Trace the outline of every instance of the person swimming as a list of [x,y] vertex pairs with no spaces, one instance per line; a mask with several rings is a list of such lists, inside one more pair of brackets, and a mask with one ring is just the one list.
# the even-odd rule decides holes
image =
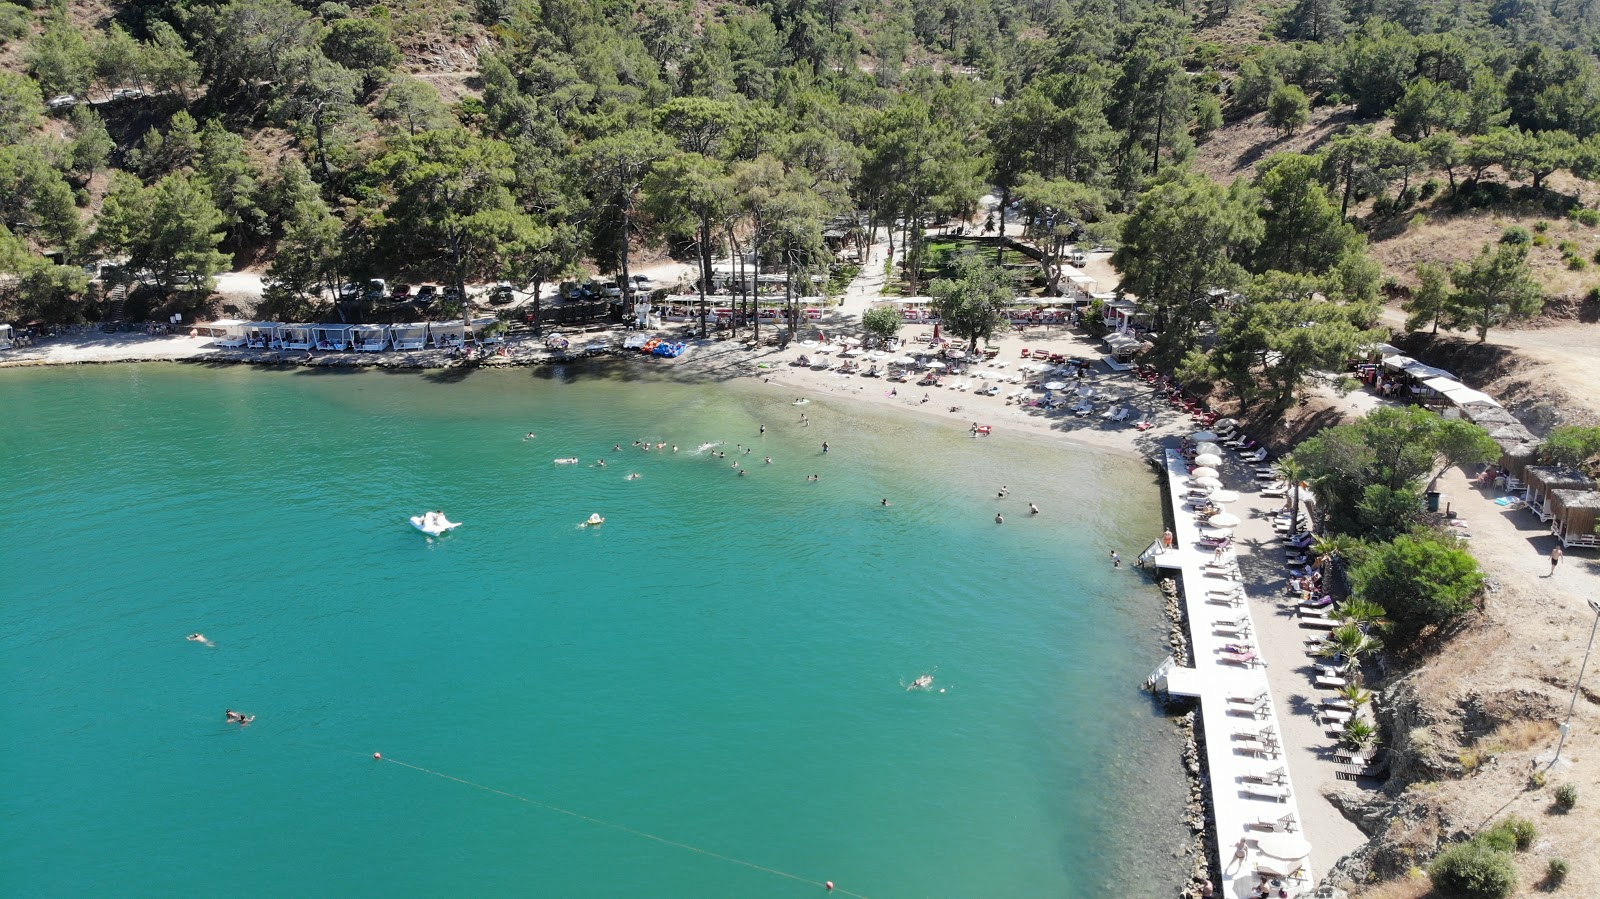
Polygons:
[[196,632],[190,635],[186,638],[188,641],[197,642],[207,646],[214,646],[214,643],[207,638],[201,633]]
[[930,674],[924,674],[915,679],[907,688],[907,691],[922,689],[926,689],[932,686],[935,678]]
[[525,437],[524,440],[536,439],[536,433],[529,431]]
[[881,505],[884,507],[889,507],[891,504],[887,498],[883,498],[881,501]]
[[1031,515],[1035,515],[1040,514],[1039,508],[1033,503],[1029,503],[1029,510]]
[[639,473],[631,473],[626,476],[625,480],[631,481],[639,479],[642,477]]
[[606,466],[606,462],[603,458],[597,460],[597,466],[603,468]]

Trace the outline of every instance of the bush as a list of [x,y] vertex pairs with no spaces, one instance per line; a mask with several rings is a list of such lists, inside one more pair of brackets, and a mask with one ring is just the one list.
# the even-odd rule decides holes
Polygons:
[[1555,800],[1557,807],[1563,811],[1570,811],[1577,805],[1578,793],[1576,786],[1569,783],[1558,788],[1555,794]]
[[1429,866],[1428,872],[1436,889],[1446,895],[1457,896],[1463,899],[1502,899],[1511,895],[1518,884],[1510,855],[1476,842],[1457,843],[1443,850]]
[[1536,247],[1547,247],[1550,243],[1548,236],[1544,234],[1538,234],[1532,237],[1532,245]]
[[1548,863],[1545,878],[1548,890],[1560,887],[1565,880],[1569,870],[1569,865],[1567,861],[1561,858],[1551,858]]
[[1577,271],[1584,271],[1588,266],[1588,262],[1580,256],[1567,256],[1567,266],[1570,270]]
[[1438,194],[1442,188],[1441,182],[1436,178],[1429,178],[1422,186],[1420,192],[1420,198],[1424,200],[1429,199]]
[[1575,241],[1568,239],[1564,239],[1559,242],[1558,247],[1561,252],[1565,255],[1573,255],[1579,252],[1579,245]]
[[1498,241],[1503,244],[1524,245],[1528,245],[1532,239],[1530,233],[1524,228],[1520,226],[1513,226],[1505,229]]
[[1540,220],[1534,224],[1534,230],[1537,232],[1542,234],[1548,231],[1550,227],[1550,223],[1545,220]]
[[1499,823],[1494,827],[1477,835],[1474,840],[1497,850],[1508,852],[1526,850],[1532,845],[1537,835],[1537,828],[1529,819],[1513,816]]
[[[1472,610],[1484,580],[1474,558],[1446,537],[1429,533],[1418,533],[1399,536],[1380,546],[1351,573],[1359,596],[1382,605],[1389,613],[1397,644],[1403,645],[1429,625],[1444,624]],[[1392,514],[1400,514],[1401,506],[1373,503],[1372,515],[1386,509]]]
[[1600,210],[1592,209],[1574,209],[1569,213],[1569,217],[1573,220],[1581,224],[1592,227],[1596,226],[1600,226]]

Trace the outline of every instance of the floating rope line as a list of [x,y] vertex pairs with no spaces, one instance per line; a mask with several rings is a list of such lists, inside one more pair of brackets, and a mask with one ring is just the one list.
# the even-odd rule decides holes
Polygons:
[[726,855],[623,825],[603,820],[493,787],[477,783],[455,776],[384,756],[375,752],[373,758],[518,801],[593,824],[655,841],[670,846],[697,853],[762,872],[823,888],[834,894],[862,899],[868,899],[863,895],[838,888],[831,882],[814,881],[802,876]]

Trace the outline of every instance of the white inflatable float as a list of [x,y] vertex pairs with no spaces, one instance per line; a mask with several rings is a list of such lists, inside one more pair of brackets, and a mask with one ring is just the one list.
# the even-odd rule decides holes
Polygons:
[[413,527],[422,532],[431,536],[439,536],[461,525],[461,522],[450,522],[442,512],[429,512],[421,515],[413,516],[409,520]]

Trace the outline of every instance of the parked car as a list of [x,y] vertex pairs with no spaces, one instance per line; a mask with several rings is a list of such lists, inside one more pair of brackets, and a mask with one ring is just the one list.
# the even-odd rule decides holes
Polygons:
[[64,94],[53,97],[46,101],[47,108],[54,109],[69,107],[76,105],[79,101],[75,96],[68,94]]
[[401,301],[409,299],[411,295],[411,287],[408,285],[395,285],[391,298],[397,301]]
[[139,99],[145,96],[145,91],[139,88],[133,87],[121,87],[111,90],[109,97],[110,100],[115,101]]
[[501,305],[512,302],[515,298],[515,288],[510,282],[503,281],[496,284],[489,292],[489,303],[496,305]]
[[438,284],[421,284],[417,289],[415,295],[416,300],[423,303],[430,303],[440,298],[440,289]]

